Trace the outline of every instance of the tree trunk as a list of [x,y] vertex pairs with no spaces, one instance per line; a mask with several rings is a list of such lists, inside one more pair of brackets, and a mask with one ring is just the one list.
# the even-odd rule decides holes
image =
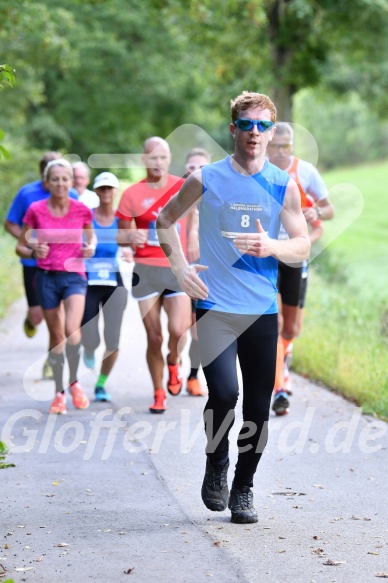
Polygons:
[[272,58],[274,65],[274,75],[279,80],[272,91],[271,97],[277,109],[277,117],[279,121],[292,121],[292,97],[296,89],[284,80],[293,56],[292,49],[281,41],[282,37],[282,28],[286,25],[285,20],[285,15],[286,7],[290,0],[274,0],[267,3],[267,7],[266,11],[268,20],[268,30],[271,46]]
[[277,120],[279,121],[292,122],[292,100],[293,92],[291,87],[282,85],[280,82],[272,90],[271,94],[271,98],[275,105],[277,110]]

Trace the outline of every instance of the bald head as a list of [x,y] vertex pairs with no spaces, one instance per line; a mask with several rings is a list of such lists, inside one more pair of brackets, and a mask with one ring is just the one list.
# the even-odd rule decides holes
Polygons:
[[154,149],[158,148],[165,149],[170,154],[170,150],[169,145],[166,140],[160,137],[155,136],[149,138],[144,142],[143,147],[143,153],[147,154],[151,153]]
[[147,171],[147,180],[150,182],[162,182],[166,179],[171,161],[171,153],[167,141],[159,137],[151,137],[144,142],[142,159]]

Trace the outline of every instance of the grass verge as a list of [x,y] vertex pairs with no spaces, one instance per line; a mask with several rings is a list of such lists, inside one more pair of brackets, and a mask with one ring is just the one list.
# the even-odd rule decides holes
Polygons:
[[387,309],[385,304],[380,302],[365,302],[355,289],[341,285],[327,283],[314,269],[309,270],[309,287],[302,334],[295,344],[293,367],[295,371],[312,379],[318,380],[361,406],[364,412],[388,420],[388,377],[386,370],[388,359],[388,350]]
[[23,295],[22,269],[19,259],[15,253],[16,239],[5,233],[0,234],[0,255],[2,259],[0,263],[0,318],[4,317],[10,305]]

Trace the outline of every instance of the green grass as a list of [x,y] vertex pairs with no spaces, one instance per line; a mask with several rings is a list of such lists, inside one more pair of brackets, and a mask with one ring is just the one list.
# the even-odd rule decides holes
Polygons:
[[[388,280],[387,258],[388,242],[388,196],[386,191],[388,182],[388,162],[383,163],[333,171],[323,175],[326,183],[331,191],[330,195],[336,210],[336,216],[332,221],[324,223],[325,232],[324,241],[336,237],[329,245],[330,252],[341,257],[341,261],[348,272],[349,283],[360,289],[360,293],[367,299],[379,297],[387,298]],[[346,224],[359,214],[352,223]],[[341,184],[350,185],[341,189]],[[359,212],[363,201],[363,209]],[[342,227],[342,232],[337,234]]]
[[388,419],[388,377],[387,373],[388,351],[388,338],[381,325],[381,304],[372,302],[366,303],[349,288],[336,284],[328,284],[314,270],[310,270],[308,297],[302,334],[295,344],[294,370],[313,379],[319,380],[361,406],[364,412]]
[[23,295],[22,269],[19,259],[15,254],[16,240],[7,233],[0,233],[0,255],[2,259],[0,263],[0,318],[4,317],[8,308],[12,303]]
[[388,240],[388,207],[385,203],[387,196],[385,192],[388,176],[388,163],[383,163],[333,171],[323,176],[330,190],[330,196],[335,206],[336,215],[332,221],[324,223],[325,235],[322,242],[330,242],[326,250],[313,261],[310,273],[304,324],[301,338],[296,341],[294,369],[300,373],[321,381],[363,407],[364,412],[388,419],[388,376],[386,371],[388,360],[388,275],[387,262]]

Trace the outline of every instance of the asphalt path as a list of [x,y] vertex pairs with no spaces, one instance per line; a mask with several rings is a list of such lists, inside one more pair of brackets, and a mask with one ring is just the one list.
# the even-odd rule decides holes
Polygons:
[[[238,525],[230,523],[230,512],[212,513],[203,505],[200,494],[205,464],[202,411],[207,398],[188,396],[184,389],[179,397],[169,397],[167,413],[153,416],[147,411],[153,397],[145,357],[145,335],[136,303],[130,298],[125,315],[120,356],[106,386],[113,395],[113,403],[92,403],[88,410],[75,410],[69,402],[67,416],[48,416],[48,410],[54,389],[53,382],[40,380],[48,338],[44,324],[33,339],[25,338],[22,329],[26,301],[18,300],[0,325],[0,436],[12,452],[5,460],[16,465],[0,471],[0,576],[13,578],[15,582],[43,583],[81,582],[114,583],[123,581],[148,582],[287,583],[373,583],[388,573],[388,495],[387,423],[362,415],[360,409],[328,390],[293,374],[294,393],[289,415],[278,418],[271,414],[269,442],[255,478],[254,497],[259,516],[258,524]],[[80,364],[81,382],[91,398],[97,373]],[[241,403],[231,437],[231,478],[236,455],[236,438],[241,422]],[[189,367],[186,347],[184,365],[185,374]],[[102,346],[96,353],[101,358]]]

